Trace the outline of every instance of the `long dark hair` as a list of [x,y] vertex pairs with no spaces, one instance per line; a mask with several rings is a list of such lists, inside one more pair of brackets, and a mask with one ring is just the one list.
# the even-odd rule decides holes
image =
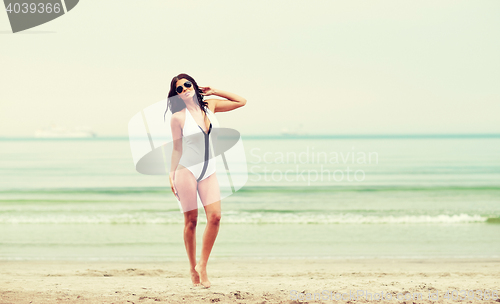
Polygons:
[[186,79],[193,83],[196,96],[199,105],[202,111],[206,114],[206,110],[208,103],[203,100],[204,95],[201,95],[201,91],[195,80],[187,74],[182,73],[172,78],[170,86],[170,90],[168,94],[167,106],[166,110],[164,114],[164,119],[165,121],[165,116],[169,108],[173,114],[187,107],[184,102],[178,95],[176,91],[176,84],[178,80],[182,79]]

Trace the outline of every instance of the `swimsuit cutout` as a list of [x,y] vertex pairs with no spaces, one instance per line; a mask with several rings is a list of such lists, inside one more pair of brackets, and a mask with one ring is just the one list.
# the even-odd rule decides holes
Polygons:
[[[212,112],[207,108],[207,116],[210,122],[210,125],[207,133],[197,124],[187,108],[185,108],[185,121],[182,129],[183,133],[182,144],[183,148],[183,152],[181,157],[179,163],[191,171],[198,182],[203,180],[210,176],[216,172],[216,160],[213,155],[210,143],[210,138],[212,127],[212,120],[215,119]],[[215,120],[216,127],[218,124]]]

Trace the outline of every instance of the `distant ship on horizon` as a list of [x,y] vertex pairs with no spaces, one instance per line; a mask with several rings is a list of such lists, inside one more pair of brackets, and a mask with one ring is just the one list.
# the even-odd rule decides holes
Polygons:
[[291,130],[286,127],[282,128],[280,134],[283,136],[288,136],[303,135],[307,135],[307,133],[302,130],[303,125],[301,124],[299,124],[299,126],[292,130]]
[[43,127],[36,130],[34,134],[35,138],[93,138],[97,136],[90,128],[85,126],[77,127],[73,129],[70,129],[56,125],[52,125],[48,127]]

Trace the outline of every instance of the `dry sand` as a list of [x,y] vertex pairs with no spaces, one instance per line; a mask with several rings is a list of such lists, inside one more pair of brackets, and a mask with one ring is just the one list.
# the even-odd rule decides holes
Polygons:
[[[500,259],[415,259],[411,260],[391,259],[311,260],[214,260],[209,260],[208,271],[212,286],[208,289],[191,286],[187,262],[86,262],[0,261],[0,303],[275,303],[287,303],[380,302],[363,298],[348,300],[349,292],[354,293],[358,290],[365,290],[370,293],[382,293],[386,298],[389,291],[394,297],[385,303],[429,303],[476,302],[497,304],[500,300],[454,300],[442,298],[447,290],[500,290]],[[344,300],[328,299],[327,293],[321,301],[316,294],[316,300],[306,299],[307,293],[321,293],[324,289],[338,298],[345,292]],[[423,300],[396,300],[397,292],[402,298],[408,292],[413,293],[419,292],[427,298]],[[303,301],[292,301],[291,290],[304,293]],[[438,291],[439,301],[428,300],[428,293]]]

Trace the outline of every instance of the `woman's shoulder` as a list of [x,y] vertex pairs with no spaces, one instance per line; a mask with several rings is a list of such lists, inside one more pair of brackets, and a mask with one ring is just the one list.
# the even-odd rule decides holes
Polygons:
[[214,113],[217,100],[215,99],[208,99],[204,101],[207,102],[207,108],[213,113]]
[[171,119],[171,123],[174,124],[178,124],[182,126],[185,119],[185,114],[186,116],[185,109],[183,109],[181,110],[176,112],[172,114]]

